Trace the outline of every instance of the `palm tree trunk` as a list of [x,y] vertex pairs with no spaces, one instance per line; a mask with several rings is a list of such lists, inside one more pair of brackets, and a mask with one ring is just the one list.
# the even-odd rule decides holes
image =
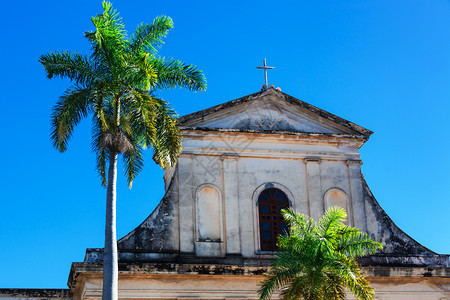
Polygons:
[[106,215],[105,238],[103,274],[103,287],[102,300],[118,300],[118,258],[116,232],[116,192],[117,170],[117,165],[118,153],[114,152],[110,152],[110,163],[108,171],[107,200],[106,198]]

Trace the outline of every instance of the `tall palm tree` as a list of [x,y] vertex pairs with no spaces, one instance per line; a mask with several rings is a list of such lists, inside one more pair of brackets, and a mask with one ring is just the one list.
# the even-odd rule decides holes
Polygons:
[[288,233],[279,237],[278,242],[280,249],[276,254],[272,267],[265,276],[266,277],[260,284],[259,295],[261,300],[270,298],[274,291],[280,290],[282,299],[295,299],[314,300],[325,299],[330,300],[345,299],[345,289],[347,289],[359,299],[374,299],[374,291],[362,274],[356,261],[357,257],[375,253],[378,249],[382,249],[383,245],[370,239],[366,233],[362,233],[359,229],[346,226],[344,222],[347,216],[344,210],[336,207],[330,207],[316,224],[310,217],[295,213],[292,209],[284,210],[283,215],[290,228]]
[[[157,50],[163,43],[162,39],[173,26],[173,22],[169,17],[161,16],[153,20],[152,24],[140,24],[132,35],[128,37],[122,20],[109,2],[103,1],[103,13],[91,18],[95,31],[84,33],[92,48],[92,54],[88,56],[73,52],[57,52],[41,55],[40,61],[44,67],[48,78],[60,77],[70,79],[74,84],[66,90],[55,106],[51,115],[52,127],[51,138],[54,146],[62,153],[66,150],[74,128],[81,120],[89,115],[93,117],[92,148],[96,155],[97,167],[103,186],[107,186],[104,262],[103,299],[118,299],[118,259],[116,235],[116,188],[118,155],[122,155],[126,175],[130,188],[134,179],[143,167],[142,150],[148,147],[154,148],[154,157],[162,167],[174,165],[178,158],[181,148],[180,134],[176,126],[176,114],[167,102],[154,96],[156,90],[180,86],[193,91],[206,90],[206,81],[203,73],[194,66],[185,64],[177,60],[157,57]],[[108,175],[106,175],[108,161]]]

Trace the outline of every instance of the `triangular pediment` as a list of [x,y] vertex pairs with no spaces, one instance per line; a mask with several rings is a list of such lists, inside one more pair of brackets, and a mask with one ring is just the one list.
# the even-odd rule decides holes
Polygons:
[[269,88],[269,89],[191,114],[180,118],[180,122],[183,128],[226,129],[279,132],[309,133],[328,134],[336,134],[362,136],[368,137],[372,132],[362,127],[315,107],[275,89]]

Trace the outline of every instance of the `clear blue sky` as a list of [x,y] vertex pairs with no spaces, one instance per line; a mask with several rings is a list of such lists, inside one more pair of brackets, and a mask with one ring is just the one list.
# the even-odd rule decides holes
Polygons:
[[[400,228],[424,245],[440,253],[450,253],[450,158],[449,154],[450,70],[450,2],[445,0],[264,1],[148,1],[129,0],[113,2],[131,32],[141,22],[151,22],[155,16],[163,14],[173,17],[175,25],[160,53],[164,56],[177,58],[196,65],[206,73],[209,89],[201,94],[177,90],[161,92],[161,96],[170,102],[181,115],[202,109],[258,91],[263,83],[263,73],[255,68],[266,56],[269,65],[277,67],[269,75],[269,81],[291,95],[365,127],[375,132],[361,149],[364,175],[379,203]],[[62,154],[53,149],[49,140],[49,118],[52,107],[70,82],[59,80],[47,80],[38,59],[39,55],[53,50],[74,50],[89,54],[89,46],[82,33],[92,29],[90,17],[102,11],[100,1],[25,1],[2,1],[3,23],[0,71],[2,123],[0,127],[2,161],[0,176],[0,287],[35,288],[65,288],[72,261],[83,261],[86,247],[102,247],[104,238],[105,191],[101,186],[95,168],[94,156],[90,151],[90,123],[84,121],[76,130],[68,151]],[[118,193],[118,236],[122,237],[144,220],[158,203],[163,194],[162,172],[153,162],[148,151],[144,170],[129,191],[123,176],[119,176]]]

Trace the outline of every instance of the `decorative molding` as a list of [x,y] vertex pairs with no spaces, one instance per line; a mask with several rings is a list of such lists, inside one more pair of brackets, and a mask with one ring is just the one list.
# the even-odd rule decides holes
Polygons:
[[[239,149],[239,154],[230,154],[224,153],[222,149],[218,149],[205,147],[206,148],[192,147],[187,146],[183,148],[183,152],[184,151],[195,156],[195,157],[202,156],[218,156],[218,157],[230,155],[236,156],[240,159],[245,158],[265,158],[269,157],[274,158],[287,159],[302,160],[311,152],[300,150],[286,151],[282,151],[254,149]],[[349,158],[349,153],[335,153],[329,152],[325,153],[321,152],[320,161],[344,161]],[[353,157],[359,157],[355,151]],[[308,159],[311,157],[307,157]]]
[[198,242],[202,242],[217,243],[222,243],[222,240],[220,239],[201,239],[199,238],[195,241]]
[[362,160],[346,160],[346,164],[349,165],[361,165],[363,164]]
[[305,157],[303,161],[304,161],[305,164],[310,163],[316,163],[320,164],[321,160],[319,157]]
[[232,153],[225,153],[220,156],[221,161],[222,160],[227,160],[225,159],[236,160],[236,162],[239,158],[240,157],[236,154]]

